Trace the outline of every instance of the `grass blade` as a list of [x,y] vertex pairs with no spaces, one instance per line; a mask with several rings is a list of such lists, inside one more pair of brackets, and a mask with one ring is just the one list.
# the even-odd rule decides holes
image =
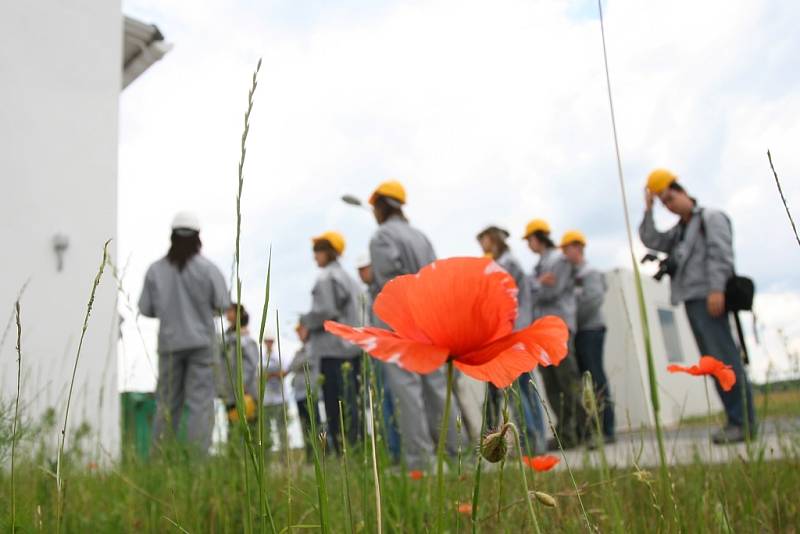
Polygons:
[[780,181],[774,167],[770,151],[768,149],[767,153],[769,162],[782,202],[784,206],[791,225],[793,231],[798,244],[800,247],[800,235],[798,235],[798,231],[796,225],[789,208],[785,197],[782,188]]
[[112,240],[107,240],[103,247],[103,254],[99,269],[96,275],[91,289],[90,296],[84,318],[79,342],[76,355],[69,387],[65,410],[65,414],[57,456],[56,478],[57,494],[57,517],[56,532],[60,532],[61,523],[63,511],[63,454],[71,400],[73,392],[75,379],[85,336],[88,327],[88,323],[94,303],[96,291],[104,272],[108,257],[108,246]]

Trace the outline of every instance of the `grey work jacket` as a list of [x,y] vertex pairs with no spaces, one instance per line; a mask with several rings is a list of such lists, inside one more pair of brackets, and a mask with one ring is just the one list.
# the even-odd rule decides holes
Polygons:
[[[234,394],[238,378],[238,363],[236,333],[235,328],[229,328],[225,334],[225,349],[223,353],[223,358],[227,358],[227,365],[223,359],[222,380],[222,389],[221,396],[228,407],[236,402]],[[258,374],[259,348],[257,343],[245,329],[241,334],[243,380],[244,392],[257,401],[259,396],[258,385]],[[230,375],[227,373],[230,368]]]
[[[307,385],[314,393],[317,388],[319,373],[319,361],[311,356],[310,348],[307,344],[297,351],[289,367],[288,371],[293,374],[292,385],[294,393],[294,397],[296,401],[301,401],[307,398]],[[306,382],[306,373],[308,373],[308,385]]]
[[[397,276],[417,273],[420,269],[436,260],[435,252],[428,238],[420,231],[410,226],[407,220],[398,216],[393,216],[380,225],[378,229],[371,239],[369,247],[374,279],[373,283],[370,288],[374,298],[383,288],[385,284]],[[379,317],[375,317],[375,325],[384,328],[389,327]]]
[[[576,329],[576,307],[574,267],[562,254],[555,249],[549,249],[541,254],[540,259],[534,269],[531,285],[533,320],[549,315],[553,315],[561,318],[566,324],[569,330],[574,333]],[[556,278],[555,286],[546,286],[539,283],[538,278],[542,274],[552,272]]]
[[511,275],[517,285],[518,291],[517,299],[518,301],[518,313],[515,322],[515,330],[521,329],[530,325],[532,321],[532,312],[530,283],[523,269],[508,249],[500,257],[495,260],[503,269]]
[[301,316],[300,322],[308,329],[310,336],[311,356],[317,358],[323,357],[350,359],[362,353],[358,347],[346,342],[324,330],[324,321],[331,320],[353,326],[362,325],[360,299],[361,290],[357,283],[342,267],[338,261],[334,261],[322,268],[312,291],[312,304],[311,311]]
[[688,300],[708,298],[709,293],[717,291],[724,292],[728,280],[734,273],[734,257],[732,243],[732,228],[729,218],[721,211],[698,207],[693,210],[692,216],[687,224],[678,223],[666,232],[660,232],[655,227],[652,210],[646,211],[639,229],[640,239],[646,247],[669,254],[676,261],[677,270],[670,280],[671,288],[671,301],[674,306]]
[[575,276],[577,307],[577,331],[605,329],[606,323],[602,308],[607,290],[605,274],[584,263],[579,266]]
[[210,346],[216,343],[215,319],[221,311],[231,305],[223,275],[213,263],[198,253],[188,260],[182,271],[168,261],[165,257],[152,264],[147,271],[142,292],[138,304],[139,310],[143,316],[160,319],[158,337],[158,353],[163,354],[183,350]]

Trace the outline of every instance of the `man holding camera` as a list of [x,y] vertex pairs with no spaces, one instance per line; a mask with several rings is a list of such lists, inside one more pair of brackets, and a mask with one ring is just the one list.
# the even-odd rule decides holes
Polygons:
[[[727,215],[720,211],[701,207],[678,182],[674,174],[664,169],[656,169],[649,175],[645,195],[646,211],[638,232],[643,243],[648,248],[669,254],[664,266],[671,279],[671,299],[673,306],[683,302],[697,344],[702,354],[712,356],[731,366],[736,374],[736,384],[727,393],[714,381],[727,415],[727,425],[711,437],[715,444],[742,442],[756,434],[756,424],[751,387],[746,374],[740,352],[733,339],[726,302],[726,288],[730,279],[734,276],[734,265],[731,222]],[[680,217],[678,223],[666,232],[660,232],[655,227],[652,209],[656,196],[670,212]]]

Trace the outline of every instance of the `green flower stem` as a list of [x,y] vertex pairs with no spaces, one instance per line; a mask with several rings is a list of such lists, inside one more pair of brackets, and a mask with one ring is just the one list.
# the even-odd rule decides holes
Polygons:
[[518,462],[525,492],[525,499],[527,503],[529,514],[536,533],[541,534],[541,530],[538,521],[532,502],[523,460],[523,454],[519,431],[513,423],[509,423],[508,426],[513,430],[518,454]]
[[442,533],[442,519],[444,515],[444,460],[445,446],[449,429],[449,418],[454,376],[454,369],[452,360],[447,361],[447,382],[445,404],[440,431],[439,440],[437,450],[437,503],[436,526],[435,532]]

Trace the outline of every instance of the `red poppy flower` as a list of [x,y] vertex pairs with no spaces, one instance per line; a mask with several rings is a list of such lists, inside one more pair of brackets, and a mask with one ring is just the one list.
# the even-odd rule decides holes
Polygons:
[[537,472],[542,472],[549,471],[559,463],[559,458],[552,455],[544,455],[535,457],[523,456],[522,458],[523,462]]
[[724,391],[730,391],[736,382],[736,377],[732,367],[711,356],[701,356],[699,364],[689,367],[678,365],[669,365],[667,368],[670,373],[683,372],[697,376],[711,376],[715,377]]
[[493,261],[487,258],[452,258],[437,261],[423,268],[418,274],[400,276],[388,282],[375,300],[374,311],[393,331],[370,327],[357,328],[329,321],[324,324],[326,330],[361,347],[375,358],[393,363],[408,371],[424,374],[432,372],[451,359],[459,370],[476,379],[490,382],[501,388],[509,386],[522,373],[531,371],[538,365],[558,365],[567,353],[568,329],[560,318],[549,316],[540,319],[526,328],[513,332],[514,323],[517,313],[517,289],[512,277]]
[[424,472],[420,470],[413,470],[408,473],[409,477],[413,480],[420,480],[425,477],[424,476]]
[[459,503],[458,508],[458,512],[463,514],[470,515],[472,514],[473,508],[471,503]]

